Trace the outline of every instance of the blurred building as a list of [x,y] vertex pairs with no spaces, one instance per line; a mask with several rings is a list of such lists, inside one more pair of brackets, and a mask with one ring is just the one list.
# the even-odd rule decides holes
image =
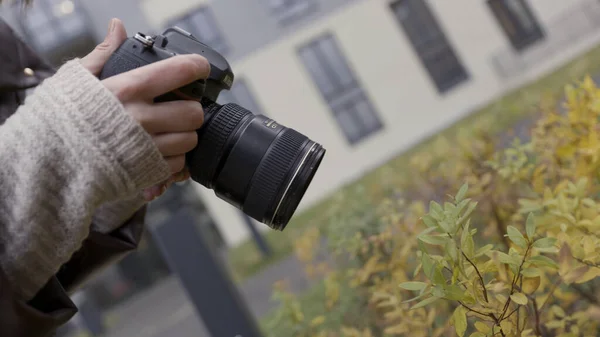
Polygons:
[[[58,64],[64,58],[80,55],[103,39],[109,19],[114,16],[124,20],[130,35],[137,32],[156,33],[177,24],[227,56],[237,77],[232,91],[223,95],[221,100],[238,102],[258,114],[265,114],[323,144],[328,151],[321,167],[306,195],[300,209],[311,206],[343,185],[358,177],[501,95],[558,67],[600,42],[600,2],[596,0],[217,0],[79,0],[36,0],[29,14],[23,17],[16,14],[15,9],[5,8],[3,14],[38,49]],[[249,232],[241,214],[198,184],[191,184],[206,207],[217,236],[227,245],[234,245],[248,237]]]

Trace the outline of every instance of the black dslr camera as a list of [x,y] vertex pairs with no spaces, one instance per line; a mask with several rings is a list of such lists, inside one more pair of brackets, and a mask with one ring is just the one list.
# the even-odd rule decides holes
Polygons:
[[[180,54],[199,54],[205,57],[211,65],[211,72],[208,79],[194,82],[179,89],[182,94],[197,100],[202,104],[205,114],[204,124],[198,131],[198,146],[186,155],[186,164],[193,180],[214,191],[217,196],[238,208],[251,217],[277,230],[283,230],[295,211],[319,166],[325,154],[325,149],[302,134],[262,115],[255,115],[250,111],[236,104],[220,105],[216,103],[221,90],[230,90],[235,77],[226,59],[220,54],[184,30],[176,27],[167,29],[162,35],[150,36],[140,33],[126,40],[110,58],[100,75],[102,79]],[[154,99],[158,102],[183,99],[173,92]]]

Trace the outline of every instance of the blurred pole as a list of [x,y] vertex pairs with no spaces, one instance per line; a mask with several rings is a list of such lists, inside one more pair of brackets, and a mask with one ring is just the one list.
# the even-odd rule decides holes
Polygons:
[[223,263],[214,251],[214,247],[210,245],[202,230],[199,230],[192,213],[186,209],[182,209],[167,221],[151,229],[153,237],[173,273],[177,275],[201,318],[207,331],[214,337],[262,337],[258,325],[243,298],[236,287]]
[[264,257],[269,257],[272,255],[272,251],[263,236],[259,231],[256,226],[256,225],[252,219],[244,213],[240,212],[241,215],[244,219],[249,229],[256,244]]
[[104,322],[104,317],[101,309],[97,305],[95,299],[91,296],[85,293],[78,293],[80,300],[78,304],[79,314],[82,321],[86,329],[94,336],[98,336],[102,335],[105,331]]

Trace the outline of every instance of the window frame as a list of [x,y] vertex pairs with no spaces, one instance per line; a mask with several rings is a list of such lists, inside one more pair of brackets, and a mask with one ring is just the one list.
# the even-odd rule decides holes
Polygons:
[[[360,82],[357,78],[353,69],[339,44],[338,40],[335,35],[330,32],[325,32],[315,37],[310,41],[297,47],[297,54],[308,76],[318,92],[329,108],[330,112],[349,144],[354,145],[376,134],[384,128],[384,124],[371,99]],[[330,83],[337,82],[332,91],[326,92],[320,83],[306,58],[305,53],[310,53],[317,59],[319,67],[324,69]],[[340,63],[337,67],[347,70],[347,83],[341,83],[342,79],[336,73],[330,59],[324,55],[323,46],[328,43]],[[358,104],[363,104],[370,120],[370,126],[362,119],[357,108]],[[351,130],[344,126],[343,118],[349,118],[355,130]]]
[[[293,23],[315,12],[318,7],[318,2],[315,0],[282,0],[282,5],[278,6],[273,6],[271,0],[261,0],[267,8],[268,11],[271,16],[275,17],[279,24],[288,25]],[[305,3],[304,7],[299,9],[292,8],[299,5]]]
[[487,0],[486,2],[491,13],[504,34],[509,41],[515,51],[519,52],[523,51],[545,39],[546,35],[539,20],[534,14],[529,3],[525,0],[508,0],[511,1],[518,1],[523,8],[524,13],[533,24],[534,26],[533,30],[528,32],[522,23],[508,7],[505,0]]
[[[459,56],[444,30],[435,14],[426,0],[397,0],[390,3],[390,9],[402,32],[411,46],[413,51],[418,58],[437,90],[439,94],[445,94],[460,85],[469,81],[470,75],[464,63]],[[418,20],[408,23],[399,16],[398,11],[398,7],[404,4],[411,6],[418,3],[420,8],[416,7],[411,8],[412,11],[417,11],[422,20]],[[437,69],[443,62],[447,62],[451,64],[442,73]],[[424,37],[423,33],[430,36]]]

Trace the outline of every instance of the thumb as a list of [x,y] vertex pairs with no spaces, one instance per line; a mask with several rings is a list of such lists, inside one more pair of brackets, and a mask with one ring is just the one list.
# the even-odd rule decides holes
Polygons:
[[112,19],[110,22],[108,32],[103,42],[96,46],[93,51],[81,59],[81,64],[97,77],[99,75],[102,69],[111,56],[127,38],[127,34],[123,23],[118,19]]

